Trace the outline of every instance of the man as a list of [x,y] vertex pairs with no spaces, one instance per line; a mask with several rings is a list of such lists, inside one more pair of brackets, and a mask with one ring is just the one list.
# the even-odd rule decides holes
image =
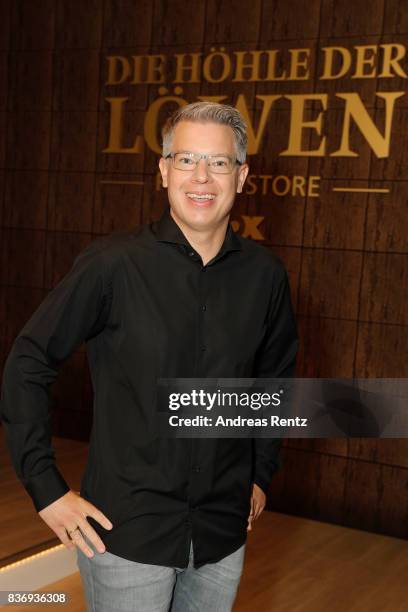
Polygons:
[[[101,612],[124,610],[156,611],[231,610],[241,575],[247,532],[264,508],[268,484],[278,465],[278,441],[261,439],[170,439],[158,436],[155,423],[158,378],[251,377],[288,377],[293,373],[298,342],[291,305],[287,275],[280,261],[266,248],[234,234],[228,221],[236,193],[241,192],[247,175],[245,123],[236,108],[204,101],[182,107],[167,122],[163,131],[163,154],[159,165],[170,206],[159,221],[139,229],[94,240],[77,258],[67,276],[52,290],[17,337],[5,366],[2,404],[3,418],[16,470],[42,518],[69,549],[75,545],[89,609]],[[88,460],[79,495],[71,490],[56,467],[50,442],[48,389],[61,365],[85,339],[94,390],[94,416]]]

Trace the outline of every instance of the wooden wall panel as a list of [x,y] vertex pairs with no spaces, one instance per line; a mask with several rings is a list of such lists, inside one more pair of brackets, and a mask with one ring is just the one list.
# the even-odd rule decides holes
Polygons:
[[[208,26],[205,22],[206,5],[203,1],[198,3],[192,2],[185,2],[182,0],[175,0],[171,3],[163,2],[159,3],[153,17],[151,43],[157,47],[169,45],[190,44],[198,44],[202,43]],[[214,25],[223,21],[219,19],[219,15],[213,15],[214,19],[209,21]],[[177,14],[177,19],[173,18]]]
[[375,251],[408,253],[408,181],[400,181],[386,184],[391,188],[391,197],[377,197],[371,196],[368,201],[367,220],[364,248],[368,251]]
[[[262,19],[260,37],[261,43],[273,43],[277,40],[292,39],[300,40],[303,39],[314,39],[318,37],[319,26],[320,0],[311,0],[307,5],[301,0],[295,0],[291,2],[271,2],[267,0],[263,0],[262,5]],[[307,10],[307,19],[301,18]]]
[[[116,231],[124,231],[132,227],[135,228],[141,224],[142,206],[144,185],[120,185],[98,184],[96,188],[95,209],[94,218],[93,231],[97,233],[110,233]],[[115,178],[122,181],[132,181],[143,180],[143,176],[132,174],[120,174]]]
[[82,0],[78,3],[66,1],[55,3],[50,13],[55,16],[56,49],[78,48],[97,49],[101,47],[102,35],[103,13],[103,3],[99,0]]
[[341,378],[353,378],[353,362],[357,332],[357,322],[316,316],[310,317],[303,317],[298,314],[297,318],[300,341],[297,370],[298,375],[302,377]]
[[370,10],[367,10],[367,5],[361,2],[357,2],[353,4],[353,10],[350,10],[350,4],[349,0],[322,0],[320,23],[320,36],[334,38],[345,36],[373,36],[382,32],[382,24],[385,0],[373,0],[370,5]]
[[52,49],[55,42],[55,34],[54,19],[55,3],[51,0],[45,0],[39,3],[32,2],[31,0],[21,0],[17,2],[10,1],[9,10],[5,2],[4,7],[5,13],[8,17],[10,8],[11,12],[10,46],[12,50],[33,50]]
[[405,0],[386,0],[384,8],[384,25],[383,23],[384,32],[388,34],[401,33],[407,34],[408,30],[408,13],[406,9],[406,5]]
[[[280,95],[271,109],[259,152],[249,158],[252,183],[238,199],[231,215],[240,233],[245,229],[244,215],[265,217],[259,227],[268,246],[284,261],[289,274],[300,339],[297,374],[308,377],[408,377],[407,262],[408,253],[407,176],[408,94],[396,102],[391,139],[392,156],[380,159],[372,152],[359,128],[352,120],[350,142],[359,157],[331,157],[340,144],[344,119],[344,101],[335,94],[356,90],[380,131],[384,130],[384,103],[375,92],[394,90],[406,91],[407,78],[354,80],[351,73],[339,80],[321,81],[322,47],[396,43],[408,46],[408,12],[405,0],[373,0],[368,8],[365,0],[309,0],[247,0],[237,3],[215,0],[190,3],[140,0],[81,0],[80,4],[66,0],[0,0],[0,366],[4,361],[13,339],[50,289],[70,270],[75,256],[99,235],[130,229],[159,218],[168,201],[157,172],[158,153],[144,145],[141,155],[103,153],[109,138],[109,96],[126,97],[122,145],[131,148],[137,135],[143,135],[146,112],[152,102],[162,95],[179,95],[190,101],[219,94],[234,105],[239,94],[244,95],[251,120],[257,130],[263,106],[261,95]],[[284,465],[272,482],[268,507],[406,538],[408,444],[405,439],[287,439],[284,448]],[[176,53],[209,53],[223,49],[232,56],[237,50],[277,49],[279,70],[287,68],[290,48],[311,48],[310,80],[281,82],[265,81],[177,84],[170,80],[163,86],[144,84],[107,85],[109,55],[122,56],[164,54],[173,72]],[[91,427],[92,387],[83,344],[63,367],[53,392],[55,434],[86,440]],[[304,149],[317,148],[326,136],[325,156],[282,156],[288,145],[291,104],[286,95],[315,92],[327,93],[327,110],[322,116],[322,134],[304,128],[301,141]],[[279,195],[271,190],[271,179],[277,176],[320,176],[320,196],[315,198],[302,193]],[[373,186],[390,189],[390,194],[335,193],[332,189],[344,186],[359,188]],[[322,109],[318,103],[306,103],[304,121],[316,119]],[[158,116],[161,124],[171,110],[169,105]]]
[[210,45],[217,44],[222,44],[230,42],[239,42],[241,46],[246,43],[254,42],[258,40],[261,17],[261,0],[243,0],[232,7],[230,3],[221,0],[207,0],[207,8],[204,34],[206,43]]
[[373,462],[406,468],[408,468],[408,445],[405,439],[397,439],[389,438],[379,439],[353,438],[348,441],[348,455],[356,459],[362,459],[366,461]]
[[32,111],[40,111],[51,110],[51,103],[53,87],[53,56],[50,50],[33,51],[27,51],[17,52],[10,56],[9,69],[9,82],[10,86],[9,101],[8,105],[11,110],[21,111],[25,110]]
[[47,225],[49,230],[58,231],[93,232],[93,209],[95,182],[95,177],[93,173],[65,172],[53,174],[50,178],[47,208]]
[[359,281],[362,262],[362,256],[360,252],[323,249],[305,249],[303,253],[300,291],[299,314],[318,317],[329,317],[341,319],[356,319],[358,308],[358,295]]
[[355,373],[355,377],[378,378],[408,378],[408,362],[406,357],[408,353],[408,335],[405,327],[398,325],[391,325],[372,323],[373,324],[360,322],[358,325],[358,339],[356,352]]
[[[285,202],[285,198],[279,198],[271,205],[270,199],[268,203],[268,211],[263,207],[259,210],[259,214],[265,216],[262,226],[262,233],[267,241],[272,245],[302,246],[302,241],[305,205],[304,202],[297,203],[289,202],[289,197]],[[273,212],[271,216],[271,207]]]
[[[54,54],[53,109],[57,111],[98,111],[98,105],[100,74],[100,63],[101,61],[99,49],[64,49]],[[75,88],[71,85],[75,83]]]
[[44,261],[46,238],[45,231],[26,229],[10,228],[5,230],[2,237],[1,266],[3,283],[22,287],[43,288]]
[[3,111],[7,109],[8,80],[9,74],[9,58],[8,53],[0,51],[0,110]]
[[47,233],[45,261],[44,262],[44,286],[49,289],[55,286],[71,268],[77,254],[87,247],[92,238],[91,234],[66,231],[55,231]]
[[382,254],[366,253],[364,258],[360,299],[360,319],[373,322],[397,324],[408,326],[408,277],[406,267],[407,255],[397,254]]
[[[368,198],[361,194],[332,192],[333,187],[338,183],[328,180],[321,180],[320,185],[321,198],[308,198],[305,218],[303,242],[304,246],[337,249],[362,250],[364,242],[364,225]],[[350,225],[350,217],[354,220]]]
[[0,164],[1,168],[5,168],[6,153],[7,143],[7,130],[9,118],[8,113],[4,112],[5,111],[0,111]]
[[7,148],[5,165],[11,169],[49,170],[50,148],[51,127],[52,117],[51,112],[45,111],[31,112],[33,111],[14,111],[8,113],[6,120]]
[[106,0],[105,5],[103,28],[103,45],[107,47],[136,47],[147,45],[151,42],[151,26],[153,14],[153,3],[149,0],[139,0],[135,2],[132,0],[122,0],[120,3],[115,0]]
[[47,226],[47,206],[49,175],[46,171],[35,171],[30,170],[24,171],[17,170],[8,172],[5,188],[3,216],[3,222],[4,226],[25,229],[41,229],[45,230]]
[[[65,111],[53,113],[53,122],[51,148],[50,165],[50,170],[94,172],[96,165],[96,139],[98,119],[98,115],[96,112],[76,111]],[[81,154],[77,154],[80,150]]]

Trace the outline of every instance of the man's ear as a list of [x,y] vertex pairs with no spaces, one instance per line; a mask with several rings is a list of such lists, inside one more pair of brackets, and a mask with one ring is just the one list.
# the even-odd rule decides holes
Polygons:
[[163,187],[167,188],[167,182],[168,166],[166,160],[162,157],[161,156],[159,163],[159,167],[162,178]]
[[241,193],[247,176],[248,174],[249,168],[248,164],[242,164],[239,168],[238,172],[237,193]]

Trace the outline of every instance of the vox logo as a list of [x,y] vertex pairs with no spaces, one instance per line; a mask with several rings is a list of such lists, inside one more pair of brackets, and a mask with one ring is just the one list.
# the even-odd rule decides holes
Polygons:
[[260,228],[260,224],[261,225],[265,217],[263,216],[253,216],[241,215],[236,219],[232,220],[231,223],[233,230],[238,233],[243,237],[247,237],[251,238],[255,240],[266,240]]

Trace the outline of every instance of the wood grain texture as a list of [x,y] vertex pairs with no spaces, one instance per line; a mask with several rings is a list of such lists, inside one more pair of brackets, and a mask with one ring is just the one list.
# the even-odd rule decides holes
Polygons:
[[[344,193],[331,191],[341,182],[326,180],[321,180],[320,185],[320,198],[308,198],[305,218],[303,242],[304,246],[348,250],[361,250],[364,244],[365,214],[366,216],[367,198],[363,193]],[[353,222],[349,223],[352,217]]]
[[367,222],[365,236],[365,243],[364,248],[369,251],[381,251],[389,253],[396,252],[408,254],[408,181],[400,181],[398,182],[388,183],[391,190],[391,196],[385,196],[372,195],[369,199],[367,213]]
[[[320,0],[311,0],[306,7],[302,0],[294,0],[290,3],[276,2],[270,2],[267,0],[263,0],[262,5],[262,21],[260,39],[263,42],[271,44],[275,49],[275,40],[290,39],[314,39],[318,37],[320,5]],[[300,18],[304,13],[306,9],[307,19]]]
[[356,356],[355,376],[365,377],[404,378],[408,378],[408,365],[406,357],[408,353],[408,335],[405,327],[397,325],[392,325],[372,323],[358,323],[358,338]]
[[106,47],[138,47],[149,44],[151,40],[151,27],[153,12],[153,3],[149,0],[139,0],[137,3],[132,0],[123,0],[119,3],[115,0],[107,0],[105,3],[103,37],[103,45]]
[[331,378],[340,377],[349,378],[353,377],[353,363],[354,351],[357,335],[357,322],[319,317],[303,317],[298,314],[297,318],[300,341],[300,345],[297,363],[297,375],[301,377]]
[[[167,206],[167,195],[156,172],[159,155],[145,144],[138,155],[104,153],[109,134],[109,96],[126,97],[121,146],[132,147],[137,135],[143,135],[146,111],[161,95],[178,95],[191,102],[205,96],[225,95],[225,101],[233,104],[243,94],[256,132],[263,108],[262,95],[279,95],[270,110],[259,152],[249,156],[252,185],[236,201],[232,216],[242,232],[244,215],[265,217],[260,226],[265,244],[281,258],[288,271],[300,338],[297,373],[305,377],[407,377],[408,183],[408,95],[401,97],[395,104],[389,158],[378,158],[352,119],[349,144],[359,157],[339,158],[330,156],[341,144],[345,102],[336,93],[357,91],[379,131],[384,131],[385,105],[376,92],[407,89],[404,77],[353,80],[351,72],[340,80],[319,80],[322,69],[321,47],[397,43],[408,47],[408,14],[405,0],[373,0],[368,8],[364,0],[311,0],[306,4],[300,0],[246,0],[236,3],[214,0],[192,2],[85,0],[78,3],[67,0],[0,0],[0,365],[4,363],[12,341],[44,297],[70,269],[77,254],[99,235],[132,229],[158,218]],[[290,440],[285,445],[285,465],[272,481],[269,502],[286,511],[406,538],[408,450],[406,440],[364,439]],[[277,70],[287,69],[290,48],[311,48],[310,81],[258,81],[184,84],[175,94],[176,83],[166,81],[164,90],[153,84],[107,86],[107,56],[165,54],[170,75],[175,72],[175,54],[203,53],[203,57],[222,48],[228,53],[269,49],[279,50]],[[82,344],[64,367],[53,391],[55,433],[86,440],[91,426],[92,386]],[[288,94],[327,93],[327,109],[322,115],[322,134],[311,128],[302,129],[302,149],[315,149],[326,136],[325,157],[280,156],[288,146],[291,106]],[[301,193],[278,195],[270,189],[273,177],[320,176],[320,195],[316,199]],[[310,610],[327,609],[328,590],[321,588],[322,599],[309,589],[307,576],[302,583]],[[388,188],[389,194],[337,193],[333,187]],[[286,602],[266,589],[275,609],[294,610],[290,593]],[[303,120],[317,119],[321,106],[307,102]],[[159,125],[176,106],[167,106],[159,113]],[[352,610],[347,592],[337,599]],[[266,602],[261,593],[254,593],[254,602]],[[277,576],[287,590],[289,579]],[[133,180],[143,184],[113,184]]]
[[322,0],[320,23],[320,32],[321,36],[330,37],[334,38],[344,36],[373,36],[381,33],[385,0],[373,0],[368,11],[363,3],[355,2],[351,7],[348,0]]
[[342,319],[356,319],[358,307],[358,292],[362,261],[362,253],[349,251],[322,249],[305,249],[303,253],[300,289],[299,313],[309,316],[320,317],[326,316]]
[[5,186],[5,192],[3,214],[3,224],[7,227],[13,227],[23,229],[41,229],[45,230],[47,227],[47,209],[48,187],[50,178],[47,171],[19,171],[9,171],[7,174],[7,182]]

